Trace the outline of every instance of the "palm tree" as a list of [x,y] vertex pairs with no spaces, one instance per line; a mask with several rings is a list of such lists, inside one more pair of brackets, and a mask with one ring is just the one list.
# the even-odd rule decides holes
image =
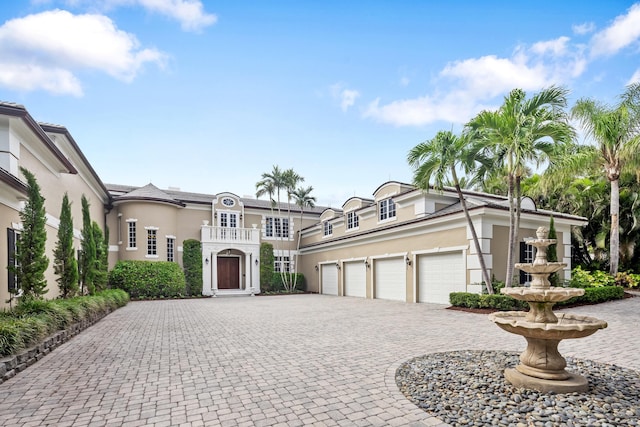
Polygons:
[[[298,174],[291,168],[286,170],[282,174],[282,184],[283,188],[286,192],[287,198],[287,227],[292,223],[291,218],[291,209],[293,194],[299,183],[304,182],[304,178]],[[289,292],[293,291],[294,287],[291,278],[291,271],[285,271],[285,268],[281,268],[281,275],[285,289]],[[291,246],[287,244],[287,257],[289,261],[289,268],[291,265]],[[283,227],[283,236],[285,235],[284,230],[284,224]],[[289,237],[289,231],[285,234]]]
[[611,275],[616,275],[618,271],[620,252],[619,218],[620,204],[620,192],[619,181],[621,173],[632,168],[636,170],[640,164],[640,156],[638,152],[640,144],[640,82],[628,86],[620,98],[620,102],[616,106],[611,107],[590,99],[580,99],[572,109],[572,116],[579,121],[588,136],[594,140],[596,146],[586,146],[574,153],[566,164],[574,170],[582,170],[589,167],[596,167],[603,173],[610,184],[610,236],[609,271]]
[[434,188],[442,190],[449,178],[453,183],[473,238],[475,249],[478,256],[483,278],[488,293],[493,295],[492,281],[486,266],[481,247],[462,192],[456,169],[462,167],[468,171],[474,166],[475,162],[474,158],[468,150],[470,146],[470,133],[465,133],[458,137],[450,131],[439,131],[433,139],[421,143],[410,150],[407,158],[408,162],[414,169],[414,175],[413,180],[416,185],[424,190],[429,191],[433,177]]
[[298,254],[300,246],[303,216],[305,208],[311,208],[315,207],[316,197],[310,195],[314,187],[310,186],[305,188],[301,187],[297,188],[292,194],[295,203],[300,209],[300,221],[296,249],[296,257],[294,265],[294,276],[292,290],[295,290],[297,285],[297,276],[296,272],[298,264]]
[[528,164],[534,163],[538,166],[547,160],[551,164],[557,155],[563,150],[563,146],[574,140],[575,132],[569,123],[566,111],[568,90],[557,87],[550,87],[539,92],[527,100],[525,92],[519,88],[511,91],[497,111],[482,111],[468,123],[468,127],[478,133],[479,150],[489,158],[493,158],[496,167],[505,169],[507,176],[507,195],[509,203],[510,221],[506,281],[506,287],[513,283],[516,245],[520,219],[521,197],[521,180],[526,174]]
[[[287,214],[288,224],[291,224],[291,200],[293,192],[298,184],[305,179],[298,174],[293,169],[281,170],[279,166],[274,165],[271,173],[263,173],[260,180],[256,185],[256,197],[268,194],[271,201],[271,212],[273,217],[275,205],[277,212],[277,218],[273,218],[273,230],[276,241],[276,250],[279,251],[283,267],[285,265],[282,259],[282,245],[278,244],[283,242],[285,235],[289,240],[289,231],[284,229],[285,225],[282,216],[281,192],[285,190],[287,197]],[[290,274],[282,267],[280,270],[282,283],[286,291],[290,291],[291,287]],[[291,259],[291,247],[287,248],[289,259]]]

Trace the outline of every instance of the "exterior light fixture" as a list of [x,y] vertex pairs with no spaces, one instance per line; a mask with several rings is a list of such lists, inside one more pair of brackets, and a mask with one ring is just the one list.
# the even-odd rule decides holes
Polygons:
[[337,261],[336,264],[335,263],[337,269],[340,270],[341,268],[339,263]]
[[367,269],[370,268],[370,264],[369,263],[367,260],[364,260],[364,263]]
[[205,258],[205,264],[208,265],[209,263],[209,259],[207,258],[209,257]]
[[259,260],[257,259],[255,259],[255,265],[257,266],[259,264]]
[[407,266],[411,266],[412,265],[412,261],[411,260],[407,255],[405,260],[407,265]]
[[315,271],[318,272],[319,270],[319,269],[318,265],[315,265]]

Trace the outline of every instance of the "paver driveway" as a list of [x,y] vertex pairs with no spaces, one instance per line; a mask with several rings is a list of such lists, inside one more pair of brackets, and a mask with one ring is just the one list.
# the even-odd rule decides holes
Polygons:
[[[441,305],[415,304],[315,295],[300,295],[144,302],[131,302],[63,345],[37,363],[0,386],[0,421],[5,425],[123,425],[127,426],[212,425],[329,425],[441,425],[440,421],[418,409],[400,394],[394,382],[395,368],[404,360],[427,353],[463,349],[498,349],[522,351],[525,340],[500,330],[483,315],[446,310]],[[601,305],[576,308],[568,311],[604,318],[610,327],[586,339],[562,341],[561,353],[615,364],[640,370],[638,322],[640,315],[640,297]]]

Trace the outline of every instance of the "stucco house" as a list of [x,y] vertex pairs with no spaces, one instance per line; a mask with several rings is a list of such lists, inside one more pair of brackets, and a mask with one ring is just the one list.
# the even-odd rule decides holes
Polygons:
[[[299,207],[284,203],[274,209],[271,202],[223,191],[205,194],[158,188],[152,184],[141,187],[103,183],[65,127],[36,122],[22,105],[0,102],[0,215],[6,232],[0,236],[0,297],[0,305],[5,306],[16,289],[16,280],[6,267],[14,262],[15,239],[21,228],[19,213],[24,205],[26,186],[19,167],[25,167],[35,174],[46,200],[47,220],[47,255],[52,260],[63,194],[67,192],[71,201],[76,249],[80,248],[81,211],[80,199],[83,194],[90,200],[92,220],[109,229],[109,259],[111,267],[119,260],[161,260],[182,264],[182,244],[187,239],[200,240],[203,254],[203,296],[259,294],[260,243],[267,242],[274,244],[275,271],[289,271],[294,268],[305,275],[307,290],[331,295],[388,299],[409,302],[448,303],[448,293],[455,291],[480,292],[481,273],[471,237],[456,194],[452,189],[426,192],[408,184],[393,181],[384,183],[373,191],[373,198],[351,197],[340,208],[318,207],[300,212]],[[509,217],[507,200],[503,197],[465,190],[467,204],[481,242],[486,264],[497,279],[504,279]],[[536,228],[548,224],[553,214],[558,235],[558,257],[569,265],[563,272],[565,279],[570,277],[570,227],[587,224],[584,218],[560,213],[538,210],[532,200],[524,198],[519,239],[533,236]],[[59,295],[51,262],[46,274],[49,284],[48,299]],[[519,255],[521,261],[530,261],[534,255],[522,244]],[[296,250],[299,236],[301,249]]]

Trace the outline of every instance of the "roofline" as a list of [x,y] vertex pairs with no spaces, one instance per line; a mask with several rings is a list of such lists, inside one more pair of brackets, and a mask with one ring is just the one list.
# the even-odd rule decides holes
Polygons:
[[134,196],[128,196],[125,195],[114,198],[112,204],[115,205],[119,204],[120,202],[137,201],[143,201],[163,203],[167,204],[176,205],[180,207],[184,207],[187,205],[183,202],[178,200],[170,200],[152,197]]
[[110,201],[112,198],[110,193],[91,164],[85,156],[79,146],[74,139],[66,127],[60,125],[56,125],[40,123],[39,125],[44,131],[48,131],[54,133],[60,133],[64,135],[68,140],[71,144],[73,148],[78,154],[91,173],[98,183],[100,187],[105,193]]
[[[376,232],[398,228],[404,226],[455,215],[459,215],[464,212],[461,210],[438,215],[437,212],[431,215],[419,218],[416,218],[398,223],[393,223],[389,225],[376,228],[331,239],[313,243],[301,247],[301,249],[311,248],[320,246],[326,243],[338,242],[361,236],[372,234]],[[588,223],[587,218],[578,216],[549,211],[544,211],[522,210],[522,213],[531,214],[541,216],[566,219],[573,220],[577,222],[581,222]],[[508,210],[510,208],[497,205],[482,205],[474,207],[468,209],[469,212],[480,209],[492,209],[500,211]],[[321,223],[317,223],[298,231],[301,232],[318,227]],[[582,226],[587,224],[582,224]]]
[[12,188],[16,190],[25,195],[27,195],[28,191],[27,185],[25,184],[16,177],[8,172],[2,168],[0,168],[0,181],[8,185]]
[[25,107],[17,104],[8,104],[0,102],[0,114],[21,118],[24,122],[39,138],[44,144],[65,167],[70,174],[77,174],[78,172],[71,163],[55,145],[45,132],[41,125],[34,120]]

